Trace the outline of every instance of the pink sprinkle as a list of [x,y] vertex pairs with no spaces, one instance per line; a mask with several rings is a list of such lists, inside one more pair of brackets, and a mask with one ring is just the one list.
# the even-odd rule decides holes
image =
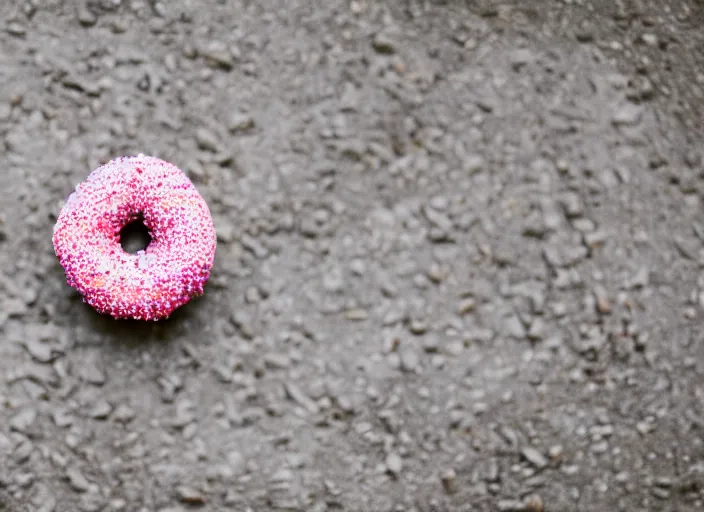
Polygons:
[[[66,274],[68,284],[78,290],[86,302],[98,311],[119,318],[154,320],[166,318],[175,310],[202,293],[213,264],[216,246],[215,228],[207,204],[187,176],[175,166],[158,158],[141,155],[134,157],[119,157],[94,170],[69,197],[61,211],[54,229],[53,241],[55,252]],[[141,217],[152,239],[146,250],[130,255],[120,246],[120,232],[124,226]]]

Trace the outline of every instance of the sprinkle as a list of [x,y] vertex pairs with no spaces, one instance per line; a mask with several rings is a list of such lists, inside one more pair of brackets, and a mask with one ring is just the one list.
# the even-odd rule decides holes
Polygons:
[[[84,301],[100,312],[116,318],[155,320],[166,318],[175,310],[202,293],[213,264],[216,246],[216,234],[208,206],[188,177],[177,167],[160,159],[140,154],[135,157],[119,157],[94,170],[67,199],[54,227],[53,242],[55,252],[66,274],[67,282],[81,293]],[[126,224],[142,218],[152,240],[145,250],[130,255],[120,246],[120,232]]]

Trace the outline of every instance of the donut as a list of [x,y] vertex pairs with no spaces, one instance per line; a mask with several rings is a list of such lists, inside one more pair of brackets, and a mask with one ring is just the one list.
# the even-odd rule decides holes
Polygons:
[[[213,265],[216,246],[216,233],[208,205],[188,177],[176,166],[160,159],[141,154],[134,156],[117,158],[95,169],[69,196],[59,214],[53,232],[54,251],[65,272],[67,283],[80,293],[84,301],[100,313],[119,319],[156,320],[168,318],[172,312],[203,293]],[[140,220],[148,230],[151,240],[145,249],[131,255],[122,248],[120,232],[128,224]]]

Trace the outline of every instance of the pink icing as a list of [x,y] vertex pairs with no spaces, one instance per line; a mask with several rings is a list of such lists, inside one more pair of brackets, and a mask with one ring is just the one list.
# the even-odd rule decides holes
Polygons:
[[[119,157],[94,170],[83,183],[78,185],[61,210],[54,229],[53,241],[55,252],[66,274],[68,284],[80,291],[84,301],[100,312],[119,318],[157,320],[168,317],[172,312],[202,293],[213,264],[216,246],[215,230],[208,206],[188,177],[177,167],[160,159],[141,155],[134,157]],[[126,224],[141,217],[152,239],[146,250],[133,254],[125,252],[120,245],[120,231]]]

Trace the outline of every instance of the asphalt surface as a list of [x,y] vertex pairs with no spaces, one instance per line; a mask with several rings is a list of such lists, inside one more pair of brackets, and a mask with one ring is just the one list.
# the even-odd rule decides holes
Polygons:
[[[185,510],[410,512],[453,511],[686,511],[704,509],[704,274],[704,221],[701,214],[704,171],[704,6],[701,1],[546,1],[518,2],[404,1],[92,0],[10,0],[0,4],[0,162],[2,190],[0,204],[0,511],[85,511],[172,512]],[[118,322],[95,314],[67,284],[50,244],[53,224],[65,198],[94,168],[113,157],[141,153],[161,157],[186,170],[211,207],[220,243],[205,295],[160,323]]]

